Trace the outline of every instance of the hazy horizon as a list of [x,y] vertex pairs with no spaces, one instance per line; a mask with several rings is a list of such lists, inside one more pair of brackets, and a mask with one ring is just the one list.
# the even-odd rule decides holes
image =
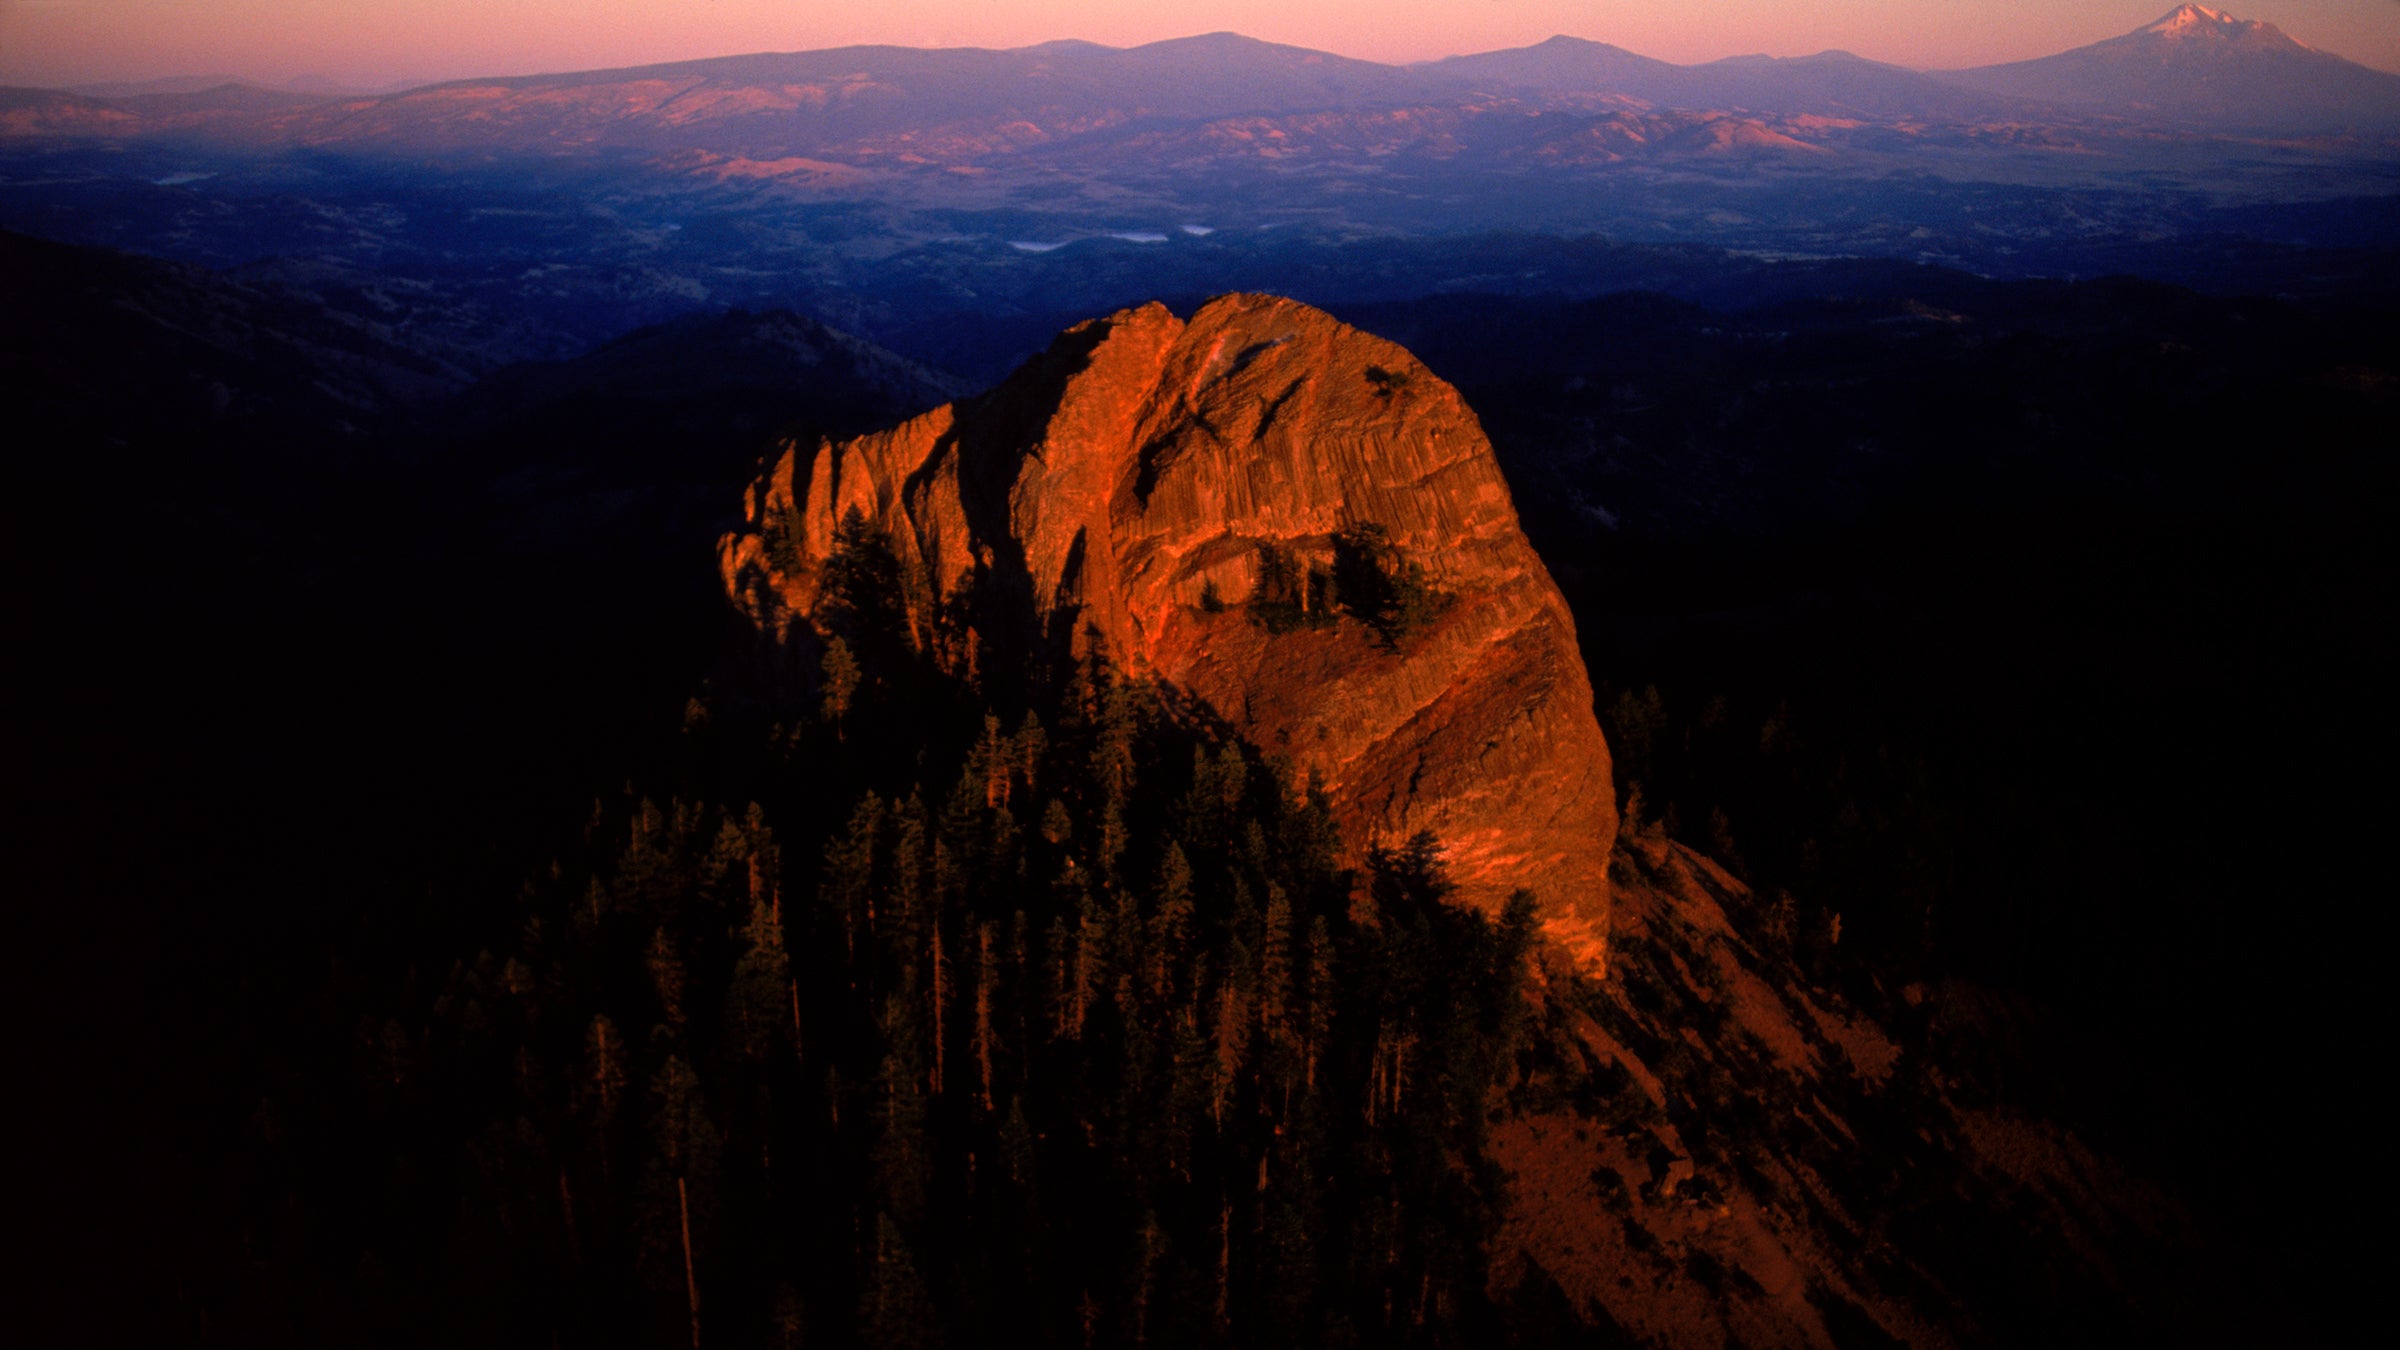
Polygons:
[[[451,79],[610,68],[750,53],[871,45],[1012,48],[1071,38],[1120,48],[1220,31],[1394,65],[1531,44],[1564,33],[1685,65],[1753,53],[1792,57],[1834,49],[1919,69],[1957,68],[2043,56],[2133,31],[2174,8],[2167,0],[2018,0],[1962,9],[1950,0],[1839,0],[1801,12],[1763,0],[1728,0],[1702,21],[1667,0],[1528,0],[1491,11],[1464,11],[1423,0],[1337,0],[1300,12],[1262,0],[1196,0],[1096,8],[1086,0],[1040,0],[999,11],[962,0],[900,0],[884,5],[800,9],[788,0],[725,0],[661,10],[636,0],[527,0],[502,12],[465,0],[396,0],[367,14],[335,0],[0,0],[0,83],[61,87],[221,76],[270,85],[308,84],[365,91]],[[2400,72],[2400,7],[2391,0],[2256,0],[2211,7],[2275,24],[2299,41],[2376,68]]]

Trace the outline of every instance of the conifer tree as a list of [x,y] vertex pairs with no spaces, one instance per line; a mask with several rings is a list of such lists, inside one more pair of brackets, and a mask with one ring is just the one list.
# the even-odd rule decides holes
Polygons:
[[626,1048],[614,1022],[605,1015],[596,1013],[590,1020],[585,1039],[584,1067],[580,1077],[581,1098],[597,1129],[606,1130],[613,1122],[622,1100],[628,1076]]
[[848,642],[837,634],[828,640],[820,664],[820,712],[823,719],[835,729],[837,739],[846,739],[846,721],[862,678],[861,670]]
[[699,1273],[712,1219],[720,1140],[700,1092],[699,1080],[679,1056],[668,1055],[652,1082],[652,1159],[645,1180],[647,1222],[642,1257],[652,1272],[653,1289],[678,1289],[694,1347],[700,1343],[702,1309]]
[[764,898],[753,902],[743,936],[743,952],[736,965],[727,1002],[733,1044],[740,1053],[755,1064],[764,1064],[775,1054],[787,1022],[792,979],[782,926],[773,907]]
[[[895,809],[891,875],[884,912],[887,917],[881,931],[887,963],[894,972],[920,965],[922,958],[922,933],[929,907],[933,867],[931,826],[922,796],[913,793]],[[925,988],[925,980],[918,978],[917,988]]]
[[885,807],[871,791],[858,800],[845,831],[835,835],[826,845],[823,878],[819,889],[820,909],[841,938],[846,960],[855,962],[873,917],[873,889],[879,839],[884,826]]
[[1306,1018],[1303,1031],[1303,1070],[1305,1087],[1312,1093],[1316,1090],[1320,1061],[1330,1042],[1336,986],[1334,967],[1334,949],[1328,919],[1321,913],[1312,919],[1306,950],[1307,962]]
[[1028,791],[1037,787],[1044,759],[1048,751],[1048,736],[1038,715],[1029,708],[1011,743],[1015,759],[1013,771]]
[[1211,1119],[1222,1130],[1227,1108],[1248,1055],[1251,1013],[1250,992],[1245,986],[1247,955],[1237,941],[1228,958],[1229,970],[1219,989],[1214,1042],[1215,1050],[1210,1100]]
[[933,1302],[900,1227],[889,1213],[879,1213],[875,1221],[866,1288],[860,1312],[860,1337],[864,1344],[881,1350],[932,1350],[941,1343]]
[[672,1033],[680,1033],[686,1021],[687,971],[674,940],[663,925],[654,930],[646,960],[647,969],[660,1012],[662,1024]]
[[988,1115],[993,1110],[993,1087],[996,1033],[995,1006],[999,973],[998,931],[996,922],[985,920],[975,925],[976,963],[974,979],[972,1042],[976,1073],[976,1101],[982,1112]]
[[927,1200],[929,1160],[924,1089],[924,1032],[915,1000],[905,988],[890,995],[885,1002],[882,1031],[885,1048],[875,1085],[879,1105],[874,1161],[882,1208],[911,1224],[922,1215]]
[[1076,924],[1071,945],[1071,969],[1069,987],[1069,1036],[1077,1040],[1083,1037],[1092,1003],[1102,973],[1101,960],[1104,951],[1105,923],[1101,910],[1091,895],[1086,891],[1077,898]]
[[1262,1021],[1271,1025],[1280,1025],[1287,1009],[1291,980],[1290,972],[1292,908],[1289,895],[1281,885],[1269,882],[1268,899],[1262,915],[1257,980]]
[[1074,986],[1075,940],[1063,909],[1053,917],[1042,946],[1043,959],[1042,980],[1038,990],[1027,991],[1043,1012],[1042,1020],[1051,1039],[1057,1040],[1080,1034],[1080,1023],[1075,1014]]
[[1163,1001],[1171,996],[1174,974],[1186,963],[1194,922],[1193,871],[1180,844],[1169,841],[1162,859],[1147,944],[1148,985],[1152,997]]
[[[937,1098],[945,1091],[946,1043],[953,983],[943,930],[941,911],[937,908],[926,917],[925,932],[928,971],[930,1024],[927,1030],[929,1057],[929,1092]],[[946,850],[937,840],[936,853],[939,859]]]
[[787,1281],[777,1281],[772,1294],[770,1324],[772,1331],[771,1345],[774,1350],[801,1350],[806,1342],[807,1319],[805,1306],[798,1291]]
[[884,534],[853,505],[836,526],[831,549],[822,568],[816,617],[834,636],[844,639],[867,672],[888,678],[912,643],[901,568]]

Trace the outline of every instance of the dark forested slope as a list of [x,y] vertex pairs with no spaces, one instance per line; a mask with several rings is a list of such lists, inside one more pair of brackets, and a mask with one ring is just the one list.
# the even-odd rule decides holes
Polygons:
[[852,540],[861,667],[847,697],[764,678],[723,605],[711,549],[775,428],[839,436],[886,424],[956,391],[900,360],[772,314],[698,320],[447,398],[489,358],[383,329],[323,296],[7,238],[0,377],[23,430],[6,453],[6,813],[12,1060],[36,1161],[19,1210],[61,1272],[23,1322],[35,1340],[687,1341],[696,1300],[706,1344],[968,1341],[1022,1323],[1056,1339],[1836,1341],[2246,1336],[2341,1302],[2336,1189],[2296,1184],[2280,1159],[2355,1156],[2363,945],[2331,941],[2371,893],[2379,794],[2353,786],[2379,747],[2395,358],[2382,315],[2120,285],[1999,287],[1916,270],[1859,295],[1736,314],[1632,296],[1572,306],[1460,297],[1348,313],[1457,383],[1492,434],[1531,535],[1573,604],[1626,804],[1612,979],[1593,986],[1519,952],[1516,920],[1443,907],[1439,856],[1400,848],[1345,877],[1313,804],[1254,751],[1098,661],[1036,673],[1005,699],[956,683],[876,634],[889,574],[868,537]]

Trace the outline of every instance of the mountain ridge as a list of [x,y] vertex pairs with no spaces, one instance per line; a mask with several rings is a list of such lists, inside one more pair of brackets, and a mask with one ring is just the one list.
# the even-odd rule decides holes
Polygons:
[[[1543,102],[1631,101],[1667,109],[1978,120],[2105,113],[2138,121],[2316,131],[2332,126],[2400,124],[2400,78],[2296,42],[2271,25],[2189,5],[2131,33],[2036,59],[1963,69],[1917,70],[1834,50],[1798,57],[1739,56],[1681,65],[1564,33],[1533,45],[1394,66],[1218,31],[1121,48],[1071,39],[1008,49],[870,44],[802,51],[749,53],[591,70],[462,78],[382,94],[329,96],[240,86],[98,98],[56,90],[12,90],[0,108],[0,131],[16,135],[118,135],[176,131],[309,144],[433,142],[506,128],[569,149],[689,142],[693,126],[736,126],[759,143],[824,145],[981,119],[1026,120],[1051,137],[1115,120],[1198,119],[1444,104],[1501,94]],[[583,91],[581,105],[558,105],[563,91]],[[798,117],[808,130],[774,125]]]
[[[745,523],[719,545],[728,592],[804,681],[798,706],[837,697],[830,650],[853,596],[844,538],[886,540],[909,599],[911,639],[958,671],[999,680],[1069,628],[1075,660],[1102,656],[1295,779],[1321,787],[1350,856],[1423,826],[1463,904],[1488,913],[1515,882],[1532,883],[1544,938],[1527,992],[1532,1042],[1506,1092],[1490,1101],[1493,1158],[1505,1169],[1488,1292],[1522,1318],[1548,1299],[1582,1332],[1664,1345],[1968,1344],[2012,1314],[1997,1285],[2030,1279],[2097,1318],[2129,1318],[2110,1258],[2155,1249],[2177,1219],[2171,1202],[2053,1121],[1977,1097],[1973,1079],[1928,1072],[1917,1058],[1951,1035],[1971,1044],[1981,991],[1962,985],[1911,989],[1897,1004],[1957,1025],[1935,1033],[1814,982],[1804,969],[1840,930],[1804,931],[1787,898],[1763,895],[1633,813],[1587,804],[1573,867],[1606,866],[1605,901],[1560,904],[1567,868],[1526,866],[1560,822],[1532,804],[1557,795],[1559,757],[1608,773],[1610,747],[1554,705],[1588,703],[1588,689],[1521,658],[1499,678],[1445,669],[1443,622],[1514,640],[1476,569],[1524,545],[1476,422],[1446,423],[1456,396],[1403,350],[1273,296],[1231,295],[1205,303],[1185,321],[1155,304],[1080,325],[995,391],[862,438],[790,446],[750,493]],[[1375,523],[1412,560],[1430,522],[1462,545],[1425,566],[1452,601],[1432,627],[1379,644],[1353,616],[1277,618],[1260,599],[1277,541],[1307,567],[1310,456],[1350,471],[1343,515]],[[1383,751],[1355,725],[1382,721],[1415,766],[1397,817],[1369,766]],[[1459,740],[1420,727],[1447,715],[1476,733],[1519,719],[1540,724],[1458,760]],[[1501,579],[1551,632],[1546,652],[1573,655],[1573,634],[1545,623],[1547,575]],[[1379,680],[1416,665],[1417,711],[1379,700]],[[1893,1252],[1893,1232],[1940,1227],[1946,1243]],[[1213,505],[1215,517],[1148,528],[1179,503]],[[995,590],[1033,601],[1013,640]],[[1484,485],[1480,528],[1446,503],[1408,499],[1472,497]],[[1365,750],[1312,750],[1311,720]],[[1351,403],[1311,395],[1352,382],[1371,392]],[[942,628],[939,610],[975,615],[964,632]],[[1462,778],[1481,779],[1485,799],[1457,802]]]
[[1487,439],[1459,396],[1402,349],[1288,299],[1234,294],[1209,302],[1184,321],[1156,303],[1079,326],[992,393],[857,440],[790,446],[750,493],[745,526],[719,544],[726,590],[763,633],[797,649],[803,672],[830,637],[831,568],[852,514],[882,534],[919,591],[912,623],[933,633],[936,610],[974,616],[947,637],[951,666],[1000,678],[1010,666],[1100,648],[1132,674],[1160,680],[1288,764],[1297,786],[1321,783],[1354,856],[1432,831],[1467,904],[1496,913],[1518,888],[1535,891],[1550,940],[1593,969],[1606,960],[1606,850],[1617,819],[1608,758],[1565,603],[1524,536]]
[[2267,22],[2239,19],[2199,5],[2185,4],[2134,32],[2044,57],[1939,73],[1959,85],[1998,94],[2194,124],[2247,129],[2320,131],[2361,126],[2388,129],[2400,125],[2400,77],[2303,44]]

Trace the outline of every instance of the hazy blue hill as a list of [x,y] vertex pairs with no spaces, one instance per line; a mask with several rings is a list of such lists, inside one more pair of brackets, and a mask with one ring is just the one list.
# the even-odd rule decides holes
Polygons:
[[134,129],[137,119],[123,108],[103,100],[62,90],[0,85],[0,137],[84,136],[96,133],[109,134]]
[[80,248],[0,231],[0,383],[20,424],[82,426],[103,443],[121,443],[142,428],[212,426],[240,435],[305,426],[313,432],[382,415],[393,408],[431,401],[462,389],[484,368],[476,355],[415,332],[406,332],[271,284],[252,284],[192,267],[96,249]]
[[1846,115],[1885,118],[1931,118],[1966,121],[2028,112],[2019,100],[1961,91],[1924,74],[1839,50],[1792,58],[1738,57],[1687,68],[1691,105],[1786,115]]
[[604,552],[631,588],[705,555],[762,452],[777,437],[847,436],[892,425],[969,391],[961,382],[865,341],[793,313],[735,311],[693,315],[629,333],[570,360],[524,364],[498,372],[425,421],[434,442],[465,447],[456,457],[463,473],[484,478],[510,520],[496,535],[507,547],[575,556]]
[[196,114],[245,113],[265,115],[313,106],[327,100],[323,94],[269,88],[229,79],[201,89],[153,91],[112,99],[120,106],[145,117],[169,118]]
[[837,410],[822,418],[827,434],[852,434],[894,423],[968,391],[958,381],[814,320],[787,312],[698,314],[630,333],[571,360],[511,367],[483,382],[462,403],[483,416],[519,417],[587,398],[627,405],[675,400],[746,399],[771,393],[781,401],[781,417],[802,407]]
[[1962,90],[1914,71],[1835,50],[1798,58],[1740,56],[1688,67],[1661,61],[1606,44],[1559,35],[1534,46],[1445,59],[1418,68],[1431,76],[1540,99],[1624,98],[1668,108],[1727,109],[1782,115],[1852,114],[1970,119],[2016,110],[2016,101]]
[[1418,67],[1431,77],[1461,81],[1482,89],[1549,94],[1619,93],[1653,102],[1679,96],[1685,86],[1687,69],[1606,43],[1559,34],[1532,46],[1444,58]]
[[[1426,92],[1420,79],[1402,69],[1222,32],[1147,45],[1091,58],[1098,79],[1166,109],[1207,116],[1222,111],[1298,111],[1320,107],[1386,104],[1422,98]],[[1160,79],[1174,82],[1163,87],[1151,83]]]
[[1009,51],[862,46],[809,52],[747,55],[615,70],[447,82],[297,120],[293,130],[335,139],[437,144],[480,137],[581,146],[677,147],[705,139],[725,149],[789,153],[875,136],[928,135],[971,120],[977,134],[1019,120],[1044,137],[1146,117],[1206,118],[1387,105],[1425,96],[1424,78],[1398,68],[1220,33],[1119,50],[1087,43],[1053,43]]
[[709,89],[733,89],[823,82],[835,87],[864,87],[926,107],[988,107],[1068,99],[1143,106],[1186,114],[1287,111],[1418,95],[1424,84],[1401,68],[1220,32],[1124,48],[1067,40],[1008,50],[867,45],[804,52],[752,54],[620,69],[448,82],[397,96],[406,99],[466,88],[493,86],[519,90],[632,85],[650,81],[698,81]]

